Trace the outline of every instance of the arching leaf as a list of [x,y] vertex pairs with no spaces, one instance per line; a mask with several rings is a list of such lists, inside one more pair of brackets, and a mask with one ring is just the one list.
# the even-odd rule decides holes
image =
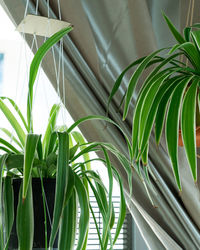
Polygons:
[[164,13],[162,13],[164,18],[165,18],[165,20],[174,37],[180,44],[184,43],[185,41],[181,34],[180,34],[170,20]]
[[166,121],[166,136],[167,146],[172,165],[174,173],[179,190],[181,190],[181,184],[179,175],[178,162],[178,138],[179,122],[181,105],[181,101],[183,97],[184,92],[187,86],[191,79],[191,77],[189,78],[183,79],[177,86],[174,91],[172,95],[171,101],[170,103]]
[[139,78],[143,72],[147,64],[160,52],[165,49],[164,47],[164,49],[160,49],[154,52],[145,58],[135,71],[130,80],[127,91],[126,96],[124,109],[123,116],[123,121],[126,118],[128,111],[131,99],[133,95],[134,90],[137,84]]
[[197,181],[197,171],[196,150],[196,139],[195,129],[196,123],[195,119],[196,115],[196,105],[197,87],[199,83],[199,79],[195,79],[192,84],[187,91],[184,98],[182,112],[181,126],[182,132],[182,136],[185,148],[186,154],[192,174],[194,181]]

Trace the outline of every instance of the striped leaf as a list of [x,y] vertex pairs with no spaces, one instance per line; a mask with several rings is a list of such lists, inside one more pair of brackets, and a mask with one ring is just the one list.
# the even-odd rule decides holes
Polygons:
[[115,244],[115,242],[116,242],[119,235],[125,219],[126,213],[126,204],[124,195],[123,190],[123,184],[120,176],[117,171],[114,170],[114,167],[113,169],[116,175],[117,180],[118,180],[120,191],[120,210],[116,229],[115,234],[113,241],[113,244]]
[[33,245],[34,229],[34,225],[33,206],[32,187],[32,182],[30,179],[25,200],[22,199],[22,196],[23,188],[21,184],[20,188],[18,202],[17,210],[16,225],[18,241],[18,249],[23,250],[32,250]]
[[4,181],[3,199],[4,203],[3,202],[4,210],[4,223],[5,235],[6,249],[8,245],[11,232],[13,226],[14,218],[14,197],[12,184],[12,180],[10,177],[6,177]]
[[[147,124],[148,116],[154,103],[154,101],[159,90],[163,83],[168,77],[171,73],[168,73],[164,75],[156,80],[149,89],[145,97],[145,99],[142,106],[140,120],[139,127],[138,142],[139,150],[141,153],[143,149],[142,148],[141,149],[144,136],[144,131],[147,125],[151,126],[151,123]],[[161,90],[161,95],[163,94]],[[147,145],[143,145],[144,147]],[[166,87],[168,86],[166,85],[165,85]],[[156,104],[155,107],[157,104],[156,102]],[[158,99],[157,101],[159,101]],[[165,91],[165,88],[164,89]],[[159,97],[160,99],[160,96]]]
[[143,153],[141,155],[142,163],[145,167],[148,163],[148,158],[149,144],[147,143],[143,151],[142,150]]
[[43,58],[49,49],[55,44],[65,35],[70,32],[73,28],[72,27],[68,27],[59,31],[49,38],[38,50],[33,59],[30,67],[29,80],[28,94],[27,103],[27,113],[28,131],[31,132],[32,132],[33,128],[32,123],[32,112],[33,92],[33,88],[34,84],[40,64]]
[[[75,139],[76,143],[79,143],[80,147],[81,150],[85,148],[87,146],[82,145],[86,143],[86,142],[82,134],[76,131],[73,131],[72,134],[73,138]],[[84,160],[86,162],[90,160],[90,157],[88,153],[84,153],[86,154],[83,154]],[[87,170],[90,170],[91,169],[91,165],[89,161],[88,163],[86,163]]]
[[194,44],[190,42],[186,42],[179,45],[176,45],[172,48],[170,52],[169,52],[170,54],[177,50],[184,50],[185,53],[187,57],[190,61],[194,67],[195,69],[200,70],[200,60],[199,55],[200,55],[197,49],[194,45]]
[[[107,236],[108,231],[109,233],[110,224],[112,216],[112,199],[113,183],[113,177],[111,165],[107,151],[103,148],[102,147],[105,158],[107,170],[109,179],[109,189],[108,196],[109,194],[108,201],[109,199],[107,212],[105,224],[104,226],[103,237],[105,240]],[[106,243],[104,239],[103,244],[104,244],[104,248],[107,248],[107,244],[104,243]]]
[[181,184],[179,175],[178,160],[178,138],[179,122],[181,105],[181,101],[183,97],[184,92],[187,86],[191,79],[191,77],[189,78],[183,79],[177,86],[174,91],[172,95],[166,120],[166,136],[167,146],[172,165],[177,184],[178,187],[180,191],[181,189]]
[[54,104],[51,109],[50,113],[47,127],[45,133],[44,137],[43,142],[44,158],[46,158],[49,152],[49,146],[51,138],[51,134],[54,132],[57,118],[59,110],[60,110],[60,105],[58,104]]
[[68,164],[69,160],[69,136],[67,132],[57,132],[59,145],[58,148],[57,172],[56,179],[56,185],[55,198],[54,209],[52,227],[50,239],[49,244],[50,249],[52,249],[58,230],[63,211],[64,207],[66,193],[68,180],[69,172],[69,168]]
[[160,101],[158,109],[156,114],[155,123],[155,136],[156,142],[158,145],[161,137],[161,136],[164,124],[165,116],[167,108],[167,104],[169,103],[170,99],[171,96],[174,90],[177,86],[179,82],[184,78],[182,77],[175,77],[170,80],[171,82],[172,80],[172,84],[163,96],[161,101]]
[[[143,137],[141,142],[140,153],[142,155],[145,150],[146,146],[149,140],[156,114],[158,108],[163,96],[171,86],[174,82],[170,79],[171,80],[166,81],[159,89],[155,96],[152,104],[150,110],[149,108],[149,113],[148,110],[146,115],[147,115],[145,127],[144,125],[143,129]],[[146,105],[145,102],[144,105]],[[151,95],[151,93],[149,94]],[[151,98],[151,96],[149,97]]]
[[159,49],[151,54],[145,58],[135,71],[130,80],[127,91],[126,96],[124,109],[123,116],[123,121],[126,118],[128,111],[131,99],[133,95],[133,93],[139,79],[139,78],[143,72],[147,64],[160,52],[164,50],[165,49]]
[[123,78],[127,71],[131,68],[141,63],[145,58],[146,57],[143,57],[139,59],[130,64],[127,68],[125,68],[117,79],[111,91],[108,101],[107,107],[107,111],[109,110],[109,106],[112,99],[114,95],[115,95],[119,88],[121,84]]
[[74,173],[75,181],[75,188],[77,193],[80,206],[80,210],[79,227],[79,236],[77,244],[77,250],[81,250],[84,248],[82,248],[84,244],[88,229],[89,221],[89,216],[90,218],[89,211],[89,202],[88,198],[87,191],[84,186],[79,177]]
[[159,79],[164,80],[166,72],[166,70],[163,70],[155,75],[147,82],[146,83],[140,92],[139,96],[138,97],[134,112],[133,116],[132,129],[132,148],[133,156],[136,157],[138,153],[138,139],[139,129],[139,125],[141,114],[141,110],[143,106],[144,101],[148,92],[152,85],[154,85],[158,80]]
[[0,108],[1,110],[4,114],[7,119],[10,123],[11,127],[12,126],[16,133],[20,141],[23,146],[25,145],[25,134],[23,130],[18,122],[15,117],[5,103],[0,99]]
[[8,129],[4,128],[0,128],[1,131],[3,132],[14,142],[22,149],[23,147],[19,141]]
[[23,175],[23,188],[22,197],[24,201],[26,198],[27,193],[29,185],[30,180],[31,178],[31,174],[33,166],[34,159],[37,147],[38,140],[40,136],[38,135],[32,134],[28,134],[26,138],[25,150],[24,154],[24,158]]
[[[0,204],[0,250],[4,250],[4,230],[3,219],[4,221],[3,216],[3,211],[2,202]],[[0,201],[2,201],[2,183],[3,171],[3,167],[5,166],[5,162],[8,156],[8,154],[5,154],[0,156]]]
[[185,148],[186,154],[192,174],[193,178],[196,183],[197,180],[197,170],[196,149],[196,136],[195,129],[196,123],[195,119],[196,115],[196,105],[197,87],[199,83],[199,79],[198,78],[193,81],[193,82],[187,91],[184,98],[182,112],[181,126],[182,132],[182,136]]
[[184,36],[186,41],[189,42],[190,40],[191,31],[191,27],[185,27],[184,30]]
[[166,22],[174,37],[177,41],[181,44],[185,42],[184,38],[182,36],[177,30],[168,17],[163,13],[163,16]]
[[74,189],[72,193],[72,194],[64,209],[62,217],[61,224],[59,232],[58,250],[59,249],[74,249],[75,240],[76,234],[77,220],[78,212],[77,195]]
[[21,120],[23,124],[26,129],[27,133],[28,131],[28,126],[26,121],[19,108],[16,103],[12,99],[7,97],[2,97],[1,95],[0,99],[3,100],[8,100],[15,110],[21,119]]
[[13,146],[5,140],[1,138],[0,139],[0,144],[4,145],[5,146],[14,153],[20,154],[20,152]]
[[110,119],[106,117],[102,116],[87,116],[85,117],[84,117],[80,119],[75,122],[69,127],[67,131],[68,131],[69,134],[74,128],[75,128],[84,122],[89,121],[98,120],[105,121],[114,125],[121,131],[126,141],[128,148],[129,153],[130,157],[132,155],[132,151],[131,146],[129,140],[127,136],[119,125]]

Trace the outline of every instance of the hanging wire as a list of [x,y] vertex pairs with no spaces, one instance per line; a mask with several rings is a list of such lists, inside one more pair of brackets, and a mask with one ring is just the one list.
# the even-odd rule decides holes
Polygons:
[[49,17],[50,11],[49,4],[49,0],[47,0],[47,5],[48,15],[48,19]]
[[[58,56],[58,60],[55,59],[55,50],[54,46],[52,49],[53,61],[55,70],[57,94],[58,94],[58,103],[61,103],[60,84],[61,80],[62,82],[63,101],[65,106],[65,95],[64,74],[64,70],[63,49],[63,40],[61,40],[60,43]],[[29,74],[28,70],[29,68],[29,64],[28,57],[26,49],[26,41],[25,43],[26,38],[24,26],[23,27],[22,35],[24,42],[24,51],[26,66],[26,71],[27,79],[29,78]],[[46,35],[44,39],[44,43],[46,40],[49,32],[50,34],[51,32],[50,11],[50,4],[49,0],[47,0],[47,10],[48,22],[47,26]],[[31,50],[33,50],[34,46],[36,46],[36,50],[38,50],[38,46],[36,34],[33,34],[33,39],[31,45]],[[36,90],[38,86],[39,77],[41,68],[39,68],[38,75],[38,76],[36,80],[35,89],[33,99],[33,107],[36,97]],[[57,0],[58,6],[58,12],[59,18],[61,21],[61,11],[60,0]],[[27,0],[24,14],[24,18],[26,17],[28,10],[29,2],[31,1]],[[36,0],[35,9],[35,15],[38,15],[39,0]],[[44,95],[46,100],[47,108],[48,110],[49,108],[47,95],[47,91],[44,91]],[[22,90],[21,95],[22,95],[25,88],[22,88]],[[43,83],[43,85],[43,90],[45,87]],[[63,121],[64,119],[64,113],[63,115]]]
[[28,9],[29,4],[29,0],[27,0],[26,3],[26,5],[24,15],[24,19],[26,17]]
[[59,18],[61,21],[61,11],[60,4],[60,0],[57,1],[58,7]]
[[36,6],[35,15],[38,15],[38,10],[39,0],[36,1]]
[[191,9],[190,23],[190,27],[192,25],[194,13],[195,0],[192,0]]
[[[57,92],[60,99],[60,101],[61,103],[63,99],[62,112],[62,120],[63,124],[65,124],[65,120],[66,114],[65,116],[66,100],[65,95],[66,91],[65,86],[64,69],[64,51],[63,47],[64,47],[63,37],[60,42],[60,47],[61,51],[60,49],[61,63],[61,67],[62,77],[61,75],[62,83],[62,93],[63,97],[61,99],[60,91],[57,85]],[[60,0],[57,0],[58,10],[59,19],[61,20],[61,11]]]
[[64,107],[62,109],[62,116],[63,124],[66,124],[66,116],[65,112],[66,106],[66,91],[65,84],[64,69],[64,44],[63,37],[61,41],[62,49],[61,53],[62,65],[62,79],[63,95],[63,105]]
[[191,4],[192,0],[189,0],[189,5],[187,13],[186,26],[186,27],[189,26],[189,21],[191,10]]

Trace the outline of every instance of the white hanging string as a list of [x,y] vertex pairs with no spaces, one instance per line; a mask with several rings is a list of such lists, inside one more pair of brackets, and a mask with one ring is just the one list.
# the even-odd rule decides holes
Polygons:
[[48,19],[50,16],[50,6],[49,8],[50,4],[49,6],[49,0],[47,0],[47,5],[48,15]]
[[38,10],[39,0],[36,1],[36,6],[35,15],[38,15]]
[[[38,85],[40,75],[41,69],[40,65],[38,71],[38,72],[35,82],[35,89],[33,99],[33,107],[34,105],[36,96]],[[37,51],[39,47],[38,46],[37,37],[36,39],[36,34],[33,34],[34,43],[36,48],[36,52]]]
[[66,107],[66,97],[65,93],[66,95],[65,90],[66,92],[65,84],[64,69],[64,43],[62,38],[61,42],[62,46],[61,56],[62,64],[62,80],[63,96],[63,104],[64,106],[62,110],[62,114],[63,124],[64,124],[68,123],[66,121],[66,115],[65,111]]
[[57,5],[58,3],[58,8],[59,18],[61,21],[61,11],[60,4],[60,0],[58,0]]
[[[60,46],[61,50],[60,52],[61,60],[61,67],[62,77],[61,75],[62,83],[62,91],[63,99],[62,97],[63,103],[62,108],[61,112],[62,110],[62,120],[63,124],[66,124],[66,116],[65,111],[66,107],[65,90],[66,92],[65,86],[64,69],[64,46],[63,37],[60,42]],[[59,19],[61,20],[62,19],[61,15],[61,11],[60,0],[57,0],[58,10]],[[60,92],[58,92],[58,94],[61,100]]]
[[26,3],[26,5],[24,15],[24,19],[26,17],[28,9],[29,4],[29,0],[27,0]]
[[[61,80],[62,81],[62,85],[61,83],[63,95],[63,102],[65,107],[65,93],[64,74],[64,70],[63,49],[63,40],[61,40],[59,47],[58,60],[55,59],[55,50],[56,49],[52,48],[53,61],[55,70],[56,82],[56,86],[58,97],[58,103],[61,103],[60,84]],[[22,35],[24,42],[24,53],[26,68],[26,80],[28,80],[29,76],[29,70],[28,72],[29,66],[29,56],[27,55],[26,46],[26,41],[25,29],[23,25],[23,30]],[[35,34],[34,33],[33,38],[31,45],[31,51],[33,48],[35,44],[37,51],[38,49],[37,38]],[[31,1],[27,0],[25,9],[24,13],[24,17],[26,17],[28,10],[29,2]],[[61,12],[60,1],[58,0],[58,12],[59,18],[61,21]],[[47,7],[48,19],[50,16],[50,11],[49,0],[47,0]],[[39,0],[36,1],[35,13],[36,15],[38,14]],[[46,100],[46,104],[48,104],[47,91],[44,91],[44,95]],[[49,21],[47,27],[47,32],[45,33],[49,33],[48,30],[51,30],[51,25]],[[35,85],[35,89],[37,89],[38,85],[38,77],[37,77]],[[22,87],[21,90],[20,96],[24,95],[23,94],[24,87]],[[35,98],[35,95],[36,91],[34,91],[33,104],[34,107]],[[40,69],[39,67],[38,76],[40,75]],[[63,122],[64,120],[64,113],[63,115]],[[19,94],[18,90],[15,91]],[[46,41],[46,36],[45,39]]]

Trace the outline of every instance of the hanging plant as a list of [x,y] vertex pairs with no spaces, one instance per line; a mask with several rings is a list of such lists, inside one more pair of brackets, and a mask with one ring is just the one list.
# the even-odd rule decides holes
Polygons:
[[[82,135],[74,130],[79,124],[92,120],[99,120],[108,122],[117,125],[111,120],[105,117],[99,116],[90,116],[82,118],[69,127],[63,126],[59,128],[56,125],[57,116],[60,108],[60,104],[54,104],[50,112],[47,128],[43,135],[34,134],[34,127],[32,111],[33,107],[33,98],[34,84],[40,64],[47,51],[66,34],[72,30],[72,26],[58,32],[51,37],[39,48],[32,61],[30,68],[29,83],[27,101],[27,118],[25,118],[16,104],[12,99],[5,97],[0,97],[0,109],[10,123],[16,133],[14,134],[5,128],[1,130],[13,141],[10,143],[3,138],[0,138],[0,148],[3,153],[0,157],[0,200],[5,201],[0,206],[0,250],[7,249],[11,243],[13,232],[17,232],[17,248],[21,250],[31,250],[36,244],[34,236],[34,207],[38,204],[33,204],[33,196],[40,196],[43,203],[39,205],[44,213],[45,226],[42,218],[41,224],[45,227],[42,247],[52,249],[57,238],[58,240],[58,249],[74,249],[76,230],[79,229],[77,244],[77,249],[81,250],[86,249],[89,226],[89,212],[91,211],[94,220],[101,249],[107,249],[109,243],[111,247],[115,244],[122,227],[126,212],[126,208],[122,182],[120,175],[111,163],[109,157],[109,152],[115,155],[127,172],[131,190],[131,164],[122,153],[109,143],[97,142],[92,142],[86,143]],[[46,186],[46,179],[55,179],[55,199],[53,211],[52,224],[49,231],[47,228],[47,220],[48,203],[46,203],[50,194],[45,194]],[[114,175],[118,181],[120,189],[120,210],[116,228],[114,238],[111,237],[111,233],[115,220],[115,212],[112,199],[113,179]],[[103,162],[106,166],[109,179],[109,187],[107,191],[100,176],[97,172],[93,171],[90,164],[92,161]],[[103,219],[102,233],[96,220],[90,201],[89,190],[93,192],[95,198],[101,215]],[[13,186],[16,179],[20,180],[17,196],[17,211],[14,211],[14,199]],[[35,177],[41,185],[41,193],[32,194],[32,182],[35,183]],[[89,153],[99,151],[103,152],[104,158],[90,159]],[[77,211],[78,205],[80,208],[80,219],[77,221]],[[128,145],[129,151],[131,153],[131,146],[126,136],[124,135]],[[14,115],[7,102],[11,105],[16,114]],[[13,227],[13,222],[16,227],[16,231]],[[35,228],[36,232],[41,228]]]
[[[197,180],[197,161],[196,157],[197,153],[196,147],[200,145],[199,137],[200,129],[199,131],[200,120],[199,111],[200,99],[199,95],[200,79],[200,24],[195,24],[185,28],[182,36],[177,30],[167,16],[163,14],[165,20],[172,34],[178,43],[169,48],[163,48],[156,51],[145,57],[138,59],[128,66],[119,76],[114,85],[109,98],[108,107],[111,100],[121,85],[123,78],[127,71],[135,66],[137,66],[129,82],[127,90],[124,97],[124,102],[123,121],[127,116],[131,100],[139,80],[145,70],[151,66],[150,72],[142,84],[137,98],[133,116],[132,131],[132,156],[137,163],[141,160],[145,166],[148,162],[148,152],[150,136],[155,124],[155,139],[157,144],[159,144],[164,125],[168,152],[171,161],[176,182],[180,191],[181,189],[181,184],[179,171],[178,154],[178,143],[184,146],[187,158],[191,171],[195,183]],[[165,56],[160,56],[159,52],[165,52]]]

